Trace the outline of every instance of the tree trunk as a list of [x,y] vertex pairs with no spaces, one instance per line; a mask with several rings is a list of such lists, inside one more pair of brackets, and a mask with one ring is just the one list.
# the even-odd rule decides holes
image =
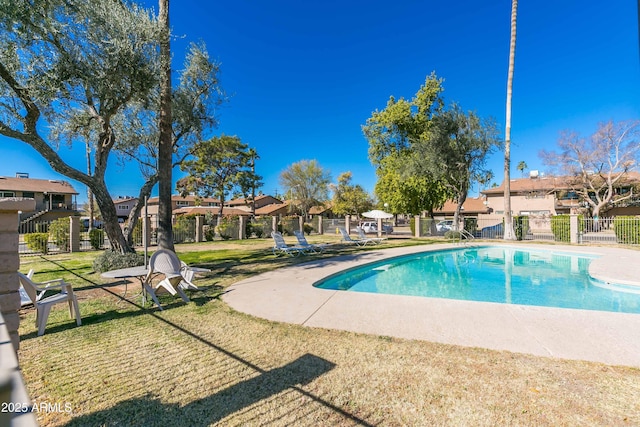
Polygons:
[[146,200],[150,196],[152,189],[158,181],[158,175],[156,174],[148,178],[139,191],[138,200],[130,212],[127,223],[127,227],[125,227],[124,235],[129,245],[133,247],[133,232],[136,226],[138,220],[141,216],[142,207],[143,208]]
[[[91,189],[87,186],[88,210],[89,217],[88,228],[89,233],[93,228],[94,216],[95,216],[94,211],[94,202],[93,193]],[[90,176],[92,175],[91,160],[91,146],[88,140],[86,143],[87,168],[87,175]]]
[[504,240],[516,240],[513,224],[513,220],[511,210],[510,183],[510,159],[511,137],[511,126],[512,92],[515,56],[516,32],[517,4],[518,0],[512,0],[511,28],[510,51],[509,60],[506,105],[506,122],[505,137],[504,160],[504,217],[505,221],[504,236]]
[[161,85],[159,127],[158,171],[159,185],[158,230],[158,248],[174,250],[172,223],[172,206],[171,202],[172,184],[173,139],[172,130],[171,77],[171,62],[169,16],[169,0],[159,0],[159,19],[162,30],[160,45],[161,77]]
[[112,250],[122,253],[134,252],[133,248],[128,243],[118,222],[116,209],[112,199],[104,183],[99,183],[93,186],[93,191],[96,202],[102,214],[104,230],[109,240]]

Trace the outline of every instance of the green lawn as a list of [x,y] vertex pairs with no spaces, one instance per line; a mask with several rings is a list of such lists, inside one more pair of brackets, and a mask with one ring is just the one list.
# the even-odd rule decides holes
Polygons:
[[[511,353],[310,328],[266,321],[233,311],[218,298],[228,285],[249,275],[306,260],[302,258],[276,258],[269,252],[270,240],[240,242],[181,245],[176,248],[183,261],[212,269],[212,273],[196,281],[202,290],[191,293],[191,304],[167,295],[160,296],[165,311],[139,307],[139,284],[130,284],[126,300],[122,300],[123,287],[108,287],[91,266],[97,252],[22,258],[21,272],[34,267],[37,281],[60,276],[73,283],[80,301],[83,325],[77,328],[62,305],[52,311],[45,335],[36,338],[33,309],[23,310],[19,356],[28,391],[35,402],[68,404],[71,412],[38,413],[40,425],[115,426],[143,425],[147,426],[260,425],[493,425],[640,425],[640,369],[547,358]],[[427,242],[408,241],[388,242],[386,246]],[[355,251],[363,248],[343,247],[337,253]]]

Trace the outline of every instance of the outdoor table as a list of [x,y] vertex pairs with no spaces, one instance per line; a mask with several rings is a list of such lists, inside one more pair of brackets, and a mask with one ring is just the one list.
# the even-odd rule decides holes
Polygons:
[[[148,293],[156,304],[162,311],[162,308],[155,294],[146,280],[149,271],[147,266],[135,266],[137,267],[132,267],[108,271],[101,274],[102,278],[121,279],[136,278],[140,280],[142,291],[142,300],[143,306],[146,302],[146,294]],[[125,296],[126,294],[126,288],[125,290]]]

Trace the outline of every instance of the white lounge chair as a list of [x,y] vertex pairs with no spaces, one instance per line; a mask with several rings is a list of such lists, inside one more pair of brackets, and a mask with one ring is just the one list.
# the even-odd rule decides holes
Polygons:
[[306,239],[302,231],[294,231],[294,235],[295,235],[298,241],[298,246],[305,248],[310,252],[317,253],[322,253],[327,245],[325,244],[310,244]]
[[357,227],[356,230],[358,234],[359,239],[362,240],[368,240],[372,242],[372,243],[379,244],[384,240],[386,240],[386,238],[378,237],[368,237],[364,231],[361,227]]
[[342,236],[342,242],[350,244],[355,244],[359,246],[364,246],[368,243],[370,243],[375,244],[372,240],[368,238],[364,239],[354,239],[347,233],[345,228],[341,227],[337,227],[339,231]]
[[151,290],[151,295],[158,306],[162,309],[151,286],[151,280],[154,275],[160,274],[164,274],[164,279],[157,283],[155,287],[156,290],[162,287],[173,295],[179,294],[184,302],[190,301],[180,285],[183,282],[184,278],[181,272],[182,265],[180,260],[174,252],[164,249],[160,249],[153,254],[149,261],[149,271],[145,281],[147,286],[145,288],[147,291]]
[[274,245],[271,251],[277,256],[283,254],[291,256],[297,256],[301,254],[305,254],[309,250],[301,246],[289,246],[285,241],[281,233],[275,231],[270,234],[274,240]]
[[[54,304],[68,302],[69,308],[70,316],[76,319],[77,326],[81,326],[81,317],[77,300],[74,293],[71,285],[67,283],[62,279],[56,279],[40,283],[34,282],[26,275],[18,272],[19,281],[21,285],[36,309],[36,326],[38,330],[37,335],[39,336],[43,335],[51,308]],[[42,292],[52,290],[60,290],[60,292],[50,296],[43,297]]]

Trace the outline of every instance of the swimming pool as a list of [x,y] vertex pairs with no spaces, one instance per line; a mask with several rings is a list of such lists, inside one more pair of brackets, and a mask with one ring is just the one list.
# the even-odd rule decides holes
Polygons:
[[596,256],[564,252],[527,250],[511,247],[491,246],[453,249],[419,253],[385,260],[355,268],[333,275],[314,284],[317,288],[348,291],[403,295],[552,307],[633,313],[640,313],[640,287],[634,286],[611,284],[593,279],[588,273],[589,264]]

